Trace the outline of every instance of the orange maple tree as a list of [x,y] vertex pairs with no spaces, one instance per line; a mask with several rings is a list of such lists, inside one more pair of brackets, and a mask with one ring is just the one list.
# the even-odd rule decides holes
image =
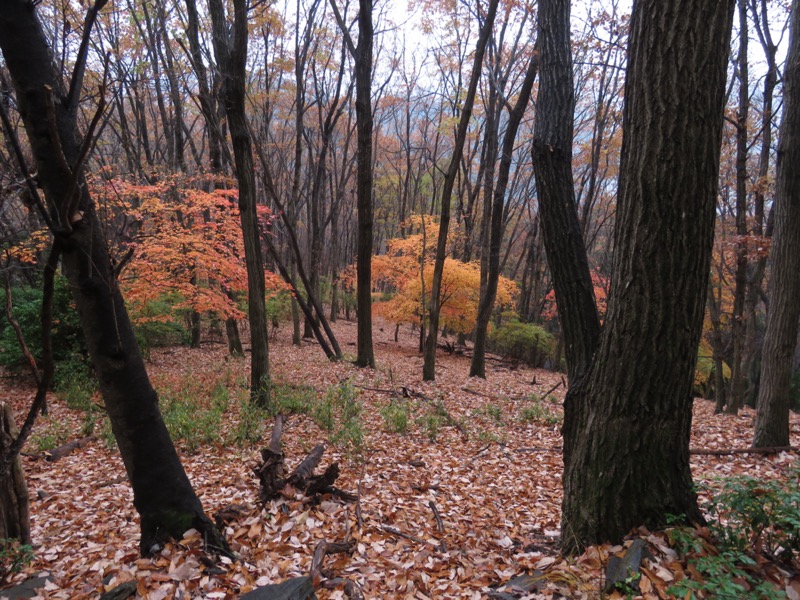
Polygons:
[[[124,243],[133,254],[121,280],[126,300],[136,321],[170,319],[170,314],[151,314],[148,307],[151,303],[168,298],[173,312],[191,310],[204,314],[215,314],[221,317],[245,318],[245,314],[238,303],[237,294],[246,290],[247,280],[241,231],[237,205],[237,190],[229,186],[232,182],[204,177],[188,178],[175,175],[165,177],[153,185],[138,185],[119,178],[92,179],[93,193],[98,199],[122,206],[124,212],[134,223],[129,241]],[[266,271],[267,287],[275,294],[286,286],[276,274]],[[271,215],[266,207],[259,207],[260,217],[266,221]]]
[[[374,290],[390,298],[374,303],[374,312],[391,322],[420,324],[425,314],[433,277],[433,259],[439,228],[435,218],[428,216],[414,216],[404,225],[414,232],[405,237],[392,239],[387,242],[388,251],[384,255],[374,256],[372,262]],[[443,326],[459,333],[468,333],[474,328],[477,317],[480,289],[480,265],[475,262],[466,263],[452,258],[446,258],[442,280],[440,321]],[[511,306],[517,291],[517,285],[507,278],[500,276],[496,303],[498,307]],[[454,242],[454,236],[449,236],[450,243]]]

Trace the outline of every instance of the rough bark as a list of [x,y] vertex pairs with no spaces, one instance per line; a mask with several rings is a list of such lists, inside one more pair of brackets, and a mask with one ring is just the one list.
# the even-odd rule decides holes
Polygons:
[[538,195],[542,234],[554,285],[560,323],[566,348],[568,376],[572,383],[580,378],[588,369],[600,335],[600,327],[587,257],[577,211],[571,167],[575,99],[572,78],[572,65],[570,39],[570,0],[545,0],[539,6],[538,48],[540,55],[540,78],[532,154]]
[[684,515],[689,521],[703,521],[692,486],[689,458],[693,374],[702,325],[713,237],[724,99],[725,75],[734,2],[708,2],[697,0],[641,0],[634,5],[625,91],[624,126],[611,294],[605,326],[589,372],[570,389],[565,405],[562,543],[567,550],[576,550],[597,542],[619,541],[635,526],[665,526],[669,515]]
[[796,167],[800,162],[800,1],[794,0],[792,4],[789,49],[784,75],[784,101],[777,161],[777,180],[775,200],[775,227],[770,259],[772,273],[769,288],[770,301],[764,342],[760,389],[758,397],[754,447],[784,446],[789,444],[789,395],[793,356],[797,338],[800,313],[800,192],[800,176]]
[[105,240],[81,171],[80,159],[82,144],[75,121],[61,100],[64,95],[54,68],[51,52],[32,3],[25,0],[1,0],[0,5],[0,45],[17,93],[18,104],[38,171],[38,179],[59,220],[56,235],[62,250],[64,273],[69,281],[98,381],[134,494],[134,504],[141,517],[141,550],[146,553],[170,537],[180,537],[187,528],[194,527],[205,533],[209,544],[227,551],[227,545],[205,514],[184,471],[160,414],[157,396],[151,385],[110,263]]

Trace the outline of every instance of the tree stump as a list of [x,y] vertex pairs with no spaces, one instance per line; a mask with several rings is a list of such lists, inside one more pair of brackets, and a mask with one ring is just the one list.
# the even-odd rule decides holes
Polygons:
[[[13,461],[9,475],[0,479],[0,539],[16,539],[23,543],[30,543],[29,496],[22,469],[21,460],[18,455]],[[11,407],[4,402],[0,402],[0,456],[7,452],[12,442],[17,436],[18,432]]]

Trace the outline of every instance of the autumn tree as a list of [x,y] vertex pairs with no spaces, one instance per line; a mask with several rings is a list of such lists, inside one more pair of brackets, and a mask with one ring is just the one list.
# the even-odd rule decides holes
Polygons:
[[[689,456],[693,372],[701,333],[713,233],[728,48],[734,2],[639,0],[633,7],[625,88],[624,127],[611,292],[603,332],[594,348],[590,345],[586,372],[573,377],[565,402],[562,543],[569,551],[607,540],[619,541],[635,526],[665,526],[669,515],[683,515],[690,521],[702,521],[691,479]],[[569,26],[562,7],[560,19],[542,21],[542,28],[557,28],[563,41]],[[541,40],[542,73],[547,66],[547,44]],[[560,259],[548,251],[550,261]]]
[[[77,61],[67,91],[62,84],[50,47],[37,15],[37,8],[26,0],[3,0],[0,4],[0,47],[15,88],[18,106],[35,161],[39,183],[52,207],[50,218],[55,239],[54,251],[61,254],[62,268],[73,293],[89,352],[134,495],[134,504],[141,517],[141,550],[145,555],[154,552],[170,537],[179,537],[191,526],[204,533],[208,546],[227,551],[227,543],[206,516],[182,466],[160,414],[157,395],[151,386],[115,276],[99,221],[83,175],[87,153],[93,140],[92,123],[86,136],[80,135],[77,123],[77,107],[82,97],[85,56]],[[93,18],[106,2],[99,0],[90,9],[83,36],[88,44]]]
[[800,191],[800,178],[795,167],[800,159],[800,1],[794,0],[792,4],[788,54],[784,74],[784,102],[778,150],[777,183],[775,198],[775,228],[770,260],[772,273],[769,288],[770,300],[764,345],[760,392],[758,397],[756,422],[753,446],[758,447],[789,446],[789,406],[792,360],[797,340],[800,311]]

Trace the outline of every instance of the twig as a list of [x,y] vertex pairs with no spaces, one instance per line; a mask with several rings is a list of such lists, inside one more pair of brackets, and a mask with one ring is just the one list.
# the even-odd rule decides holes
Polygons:
[[541,396],[542,399],[544,399],[548,396],[554,391],[563,385],[566,389],[566,382],[563,376],[562,376],[560,381],[553,386],[549,389],[543,394]]
[[401,531],[393,527],[386,525],[382,525],[381,528],[385,531],[392,534],[397,536],[403,538],[422,544],[427,544],[426,541],[416,536]]
[[432,511],[437,525],[437,531],[440,533],[444,533],[444,527],[442,519],[437,507],[432,499],[428,504]]
[[555,446],[553,447],[524,447],[515,449],[516,452],[523,453],[551,452],[560,452],[564,449],[560,446]]

